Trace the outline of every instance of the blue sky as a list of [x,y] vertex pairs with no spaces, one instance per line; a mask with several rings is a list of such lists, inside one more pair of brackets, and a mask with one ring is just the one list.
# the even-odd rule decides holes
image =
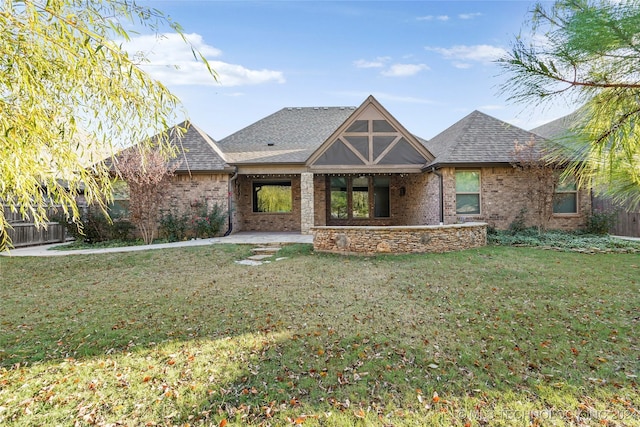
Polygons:
[[170,35],[160,38],[142,33],[131,40],[128,50],[145,52],[150,62],[143,67],[181,98],[193,122],[216,139],[221,139],[284,107],[359,106],[370,93],[413,134],[429,139],[476,109],[515,125],[529,129],[571,112],[574,106],[560,105],[534,108],[507,102],[506,96],[499,94],[498,85],[507,79],[493,60],[508,48],[522,27],[534,2],[526,1],[268,1],[154,0],[140,3],[160,9],[181,25],[192,44],[204,55],[219,74],[219,82],[215,82],[193,58],[189,49],[183,42]]

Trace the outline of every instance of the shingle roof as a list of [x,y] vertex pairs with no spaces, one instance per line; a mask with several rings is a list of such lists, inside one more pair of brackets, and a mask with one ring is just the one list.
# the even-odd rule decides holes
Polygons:
[[297,108],[284,108],[233,134],[217,142],[217,145],[224,154],[227,161],[232,164],[261,163],[304,163],[315,150],[354,112],[355,107],[299,107]]
[[175,167],[176,172],[228,171],[232,170],[231,166],[225,162],[213,139],[203,131],[196,126],[187,122],[183,122],[177,127],[186,127],[187,131],[180,139],[173,137],[170,142],[178,147],[178,156],[170,161],[170,166]]
[[[222,154],[216,146],[214,140],[204,132],[194,125],[186,120],[175,127],[188,129],[179,140],[177,136],[177,130],[174,128],[168,130],[170,137],[169,142],[177,148],[177,156],[169,161],[169,167],[175,167],[175,172],[230,172],[234,170],[229,164],[224,161]],[[105,159],[105,164],[111,169],[113,169],[113,158],[109,157]],[[116,158],[126,151],[134,149],[138,145],[134,145],[126,149],[115,156]],[[155,135],[151,139],[157,139],[160,135]]]
[[542,125],[530,130],[535,133],[545,138],[550,139],[565,136],[567,136],[571,127],[577,124],[581,117],[581,110],[577,110],[567,115],[543,125]]
[[512,162],[512,154],[516,141],[520,143],[526,143],[533,138],[538,142],[543,142],[543,138],[533,133],[509,124],[478,111],[473,112],[433,138],[425,143],[427,147],[437,158],[429,165],[456,165],[499,164]]

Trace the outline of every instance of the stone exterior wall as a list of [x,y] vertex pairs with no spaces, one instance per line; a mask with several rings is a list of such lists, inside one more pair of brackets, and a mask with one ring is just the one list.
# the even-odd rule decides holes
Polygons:
[[314,236],[314,251],[325,252],[344,254],[388,254],[447,252],[480,247],[486,245],[486,223],[466,223],[453,225],[381,227],[375,226],[351,227],[316,227],[312,228]]
[[[170,212],[177,214],[190,213],[198,204],[205,203],[210,210],[216,203],[225,212],[229,211],[228,200],[228,195],[229,189],[228,184],[230,176],[227,174],[178,174],[171,177],[171,182],[167,190],[165,198],[160,208],[160,213],[165,212]],[[228,221],[226,221],[221,232],[226,232]]]
[[[528,208],[524,217],[526,226],[533,226],[535,222],[535,209],[527,190],[529,183],[532,178],[525,173],[509,166],[510,167],[487,167],[475,169],[481,171],[481,193],[480,197],[481,211],[480,215],[456,215],[455,168],[444,168],[440,170],[444,180],[444,200],[445,224],[452,224],[471,221],[482,221],[498,229],[507,229],[520,213],[523,208]],[[580,190],[578,194],[578,214],[553,215],[548,224],[548,229],[574,230],[585,227],[588,214],[591,212],[591,198],[588,190]]]
[[234,226],[234,231],[258,231],[301,232],[301,198],[300,175],[282,176],[272,178],[279,181],[291,180],[292,200],[292,212],[288,213],[273,213],[253,212],[253,194],[252,185],[254,181],[259,181],[264,182],[269,180],[269,177],[254,177],[243,175],[237,177],[236,192],[236,204],[235,208],[236,218],[236,222]]
[[310,228],[314,226],[314,179],[312,173],[305,172],[301,174],[300,180],[301,206],[301,230],[302,234],[310,234]]

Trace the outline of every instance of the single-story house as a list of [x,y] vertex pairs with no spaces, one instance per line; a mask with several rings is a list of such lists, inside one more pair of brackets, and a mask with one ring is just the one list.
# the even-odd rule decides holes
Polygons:
[[[531,140],[542,143],[543,136],[506,123],[478,111],[473,112],[428,141],[411,133],[371,95],[358,107],[284,108],[221,140],[215,141],[195,125],[187,123],[188,131],[179,143],[183,150],[175,161],[177,167],[163,210],[186,208],[196,201],[217,204],[230,214],[228,231],[285,231],[307,233],[315,226],[354,225],[373,225],[388,226],[452,224],[479,220],[504,230],[526,210],[531,198],[527,190],[532,178],[512,165],[515,142],[524,143]],[[569,230],[583,227],[591,210],[590,192],[569,185],[558,186],[560,203],[555,203],[549,228]]]

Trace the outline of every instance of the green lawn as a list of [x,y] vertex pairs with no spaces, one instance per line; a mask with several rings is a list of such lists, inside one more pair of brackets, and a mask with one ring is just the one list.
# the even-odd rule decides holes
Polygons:
[[640,426],[639,356],[640,352],[640,256],[636,254],[588,254],[496,246],[456,253],[389,257],[348,257],[314,254],[304,245],[285,248],[289,259],[254,267],[234,264],[248,254],[250,247],[218,245],[203,247],[110,254],[39,258],[0,258],[0,425],[207,425],[331,425],[556,426]]

